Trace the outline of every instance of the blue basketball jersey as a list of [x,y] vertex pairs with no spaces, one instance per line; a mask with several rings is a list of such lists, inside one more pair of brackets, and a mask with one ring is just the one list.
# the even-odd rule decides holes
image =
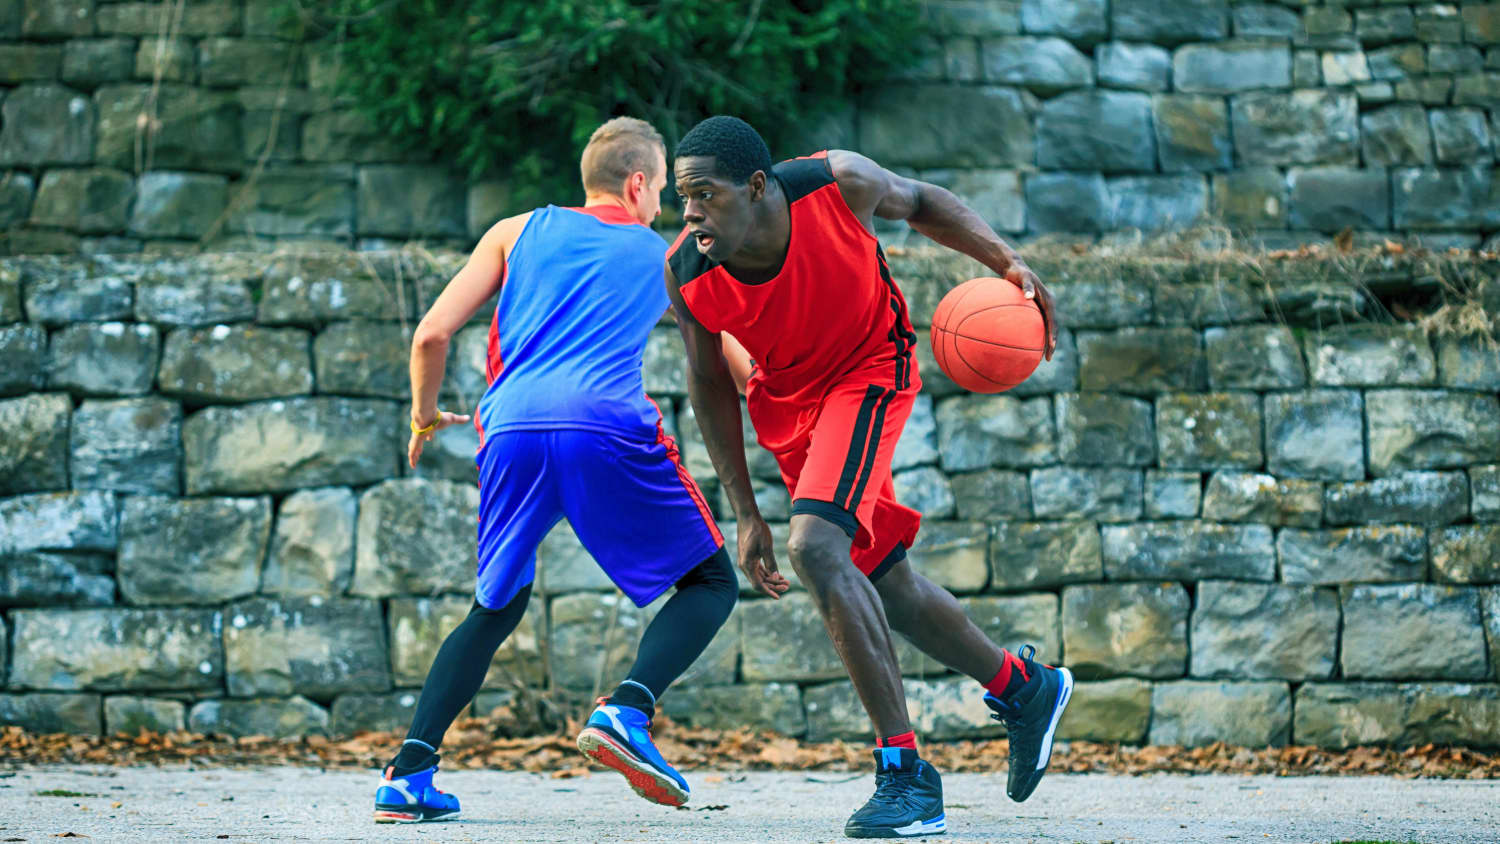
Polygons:
[[534,211],[510,252],[490,334],[487,375],[491,382],[477,409],[476,420],[482,443],[486,434],[505,430],[585,429],[656,442],[660,431],[661,412],[645,394],[641,370],[647,338],[669,305],[662,276],[667,242],[619,207],[563,208],[549,205]]

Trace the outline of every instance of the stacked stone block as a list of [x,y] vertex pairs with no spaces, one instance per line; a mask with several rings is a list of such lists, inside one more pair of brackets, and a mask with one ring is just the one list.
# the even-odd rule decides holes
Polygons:
[[[925,514],[912,565],[957,595],[969,617],[1004,647],[1034,644],[1043,660],[1070,665],[1080,680],[1063,737],[1138,743],[1500,744],[1500,353],[1481,336],[1427,335],[1410,324],[1360,318],[1374,288],[1395,296],[1427,286],[1435,268],[1422,260],[1203,262],[1034,257],[1067,319],[1056,356],[1016,389],[994,397],[965,394],[938,372],[924,341],[918,349],[924,386],[893,461],[899,495]],[[471,604],[477,500],[471,431],[446,431],[415,474],[404,467],[406,331],[462,256],[444,255],[415,275],[392,254],[208,255],[193,259],[0,258],[0,335],[8,366],[0,379],[0,722],[82,732],[184,729],[283,736],[404,727],[438,645]],[[749,591],[706,653],[662,704],[682,724],[770,729],[811,739],[867,739],[867,720],[785,553],[789,499],[771,455],[752,444],[747,463],[794,591],[774,602]],[[563,523],[542,543],[534,601],[522,626],[496,657],[474,711],[509,705],[525,687],[577,704],[620,679],[653,612],[622,599]],[[997,736],[976,687],[901,640],[898,648],[915,724],[930,739]],[[683,388],[684,357],[675,327],[660,325],[649,340],[644,380],[711,501],[721,495]],[[919,323],[972,265],[951,255],[893,249],[890,263]],[[470,409],[481,390],[486,311],[456,339],[443,406]],[[1500,281],[1500,264],[1468,258],[1439,269],[1475,281],[1480,302]],[[720,505],[721,527],[732,545],[737,531]]]
[[[932,0],[923,58],[806,133],[802,146],[774,151],[788,157],[818,147],[850,147],[956,191],[999,231],[1020,237],[1059,233],[1087,239],[1121,229],[1163,230],[1216,219],[1274,246],[1294,246],[1350,228],[1376,236],[1415,235],[1440,246],[1492,246],[1500,224],[1500,2],[1464,0],[1448,3],[1222,0],[1162,3],[1139,0]],[[400,144],[338,93],[338,39],[312,40],[277,13],[277,0],[218,0],[188,4],[78,0],[12,0],[0,34],[0,253],[178,251],[206,241],[219,247],[256,248],[286,238],[378,247],[393,240],[469,243],[513,206],[504,181],[467,184],[460,174]]]

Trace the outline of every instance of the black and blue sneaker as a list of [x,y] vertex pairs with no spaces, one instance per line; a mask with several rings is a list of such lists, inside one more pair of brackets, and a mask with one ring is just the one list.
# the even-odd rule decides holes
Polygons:
[[394,762],[385,768],[376,792],[374,817],[375,823],[414,823],[455,818],[461,813],[458,798],[434,788],[432,780],[437,770],[438,757],[434,754],[430,758],[431,763],[420,770],[397,776]]
[[940,834],[946,831],[941,779],[936,769],[919,757],[916,749],[885,747],[874,750],[877,768],[875,793],[868,802],[851,816],[845,825],[845,836],[853,838],[896,838]]
[[650,735],[651,717],[643,711],[632,707],[607,703],[602,698],[577,739],[577,746],[584,755],[622,774],[636,793],[647,800],[669,806],[682,806],[689,798],[688,783],[659,753]]
[[1051,755],[1056,729],[1070,698],[1074,680],[1068,669],[1034,663],[1035,648],[1027,644],[1017,654],[1026,666],[1027,681],[1007,702],[987,693],[983,700],[993,713],[990,717],[1005,724],[1009,743],[1009,766],[1007,792],[1012,801],[1023,802],[1030,796],[1044,776]]

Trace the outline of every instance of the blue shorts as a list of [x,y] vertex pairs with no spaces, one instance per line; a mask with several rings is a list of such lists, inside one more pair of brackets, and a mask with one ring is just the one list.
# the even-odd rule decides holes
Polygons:
[[621,591],[641,608],[647,605],[722,546],[723,540],[702,493],[680,461],[674,440],[661,432],[654,443],[587,429],[504,430],[487,435],[477,457],[480,483],[476,601],[488,608],[502,608],[535,579],[536,547],[560,519],[567,518],[581,543]]

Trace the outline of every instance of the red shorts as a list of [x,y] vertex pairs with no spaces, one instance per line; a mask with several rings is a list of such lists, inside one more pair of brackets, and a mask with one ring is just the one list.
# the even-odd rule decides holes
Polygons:
[[[920,528],[921,514],[896,502],[891,466],[894,449],[913,407],[918,389],[898,390],[853,379],[835,387],[824,397],[811,428],[779,450],[772,450],[792,499],[792,513],[817,515],[842,527],[852,540],[851,557],[857,568],[873,579],[903,558]],[[777,411],[797,413],[773,401],[751,402],[751,421],[758,430],[783,431],[787,422]]]

